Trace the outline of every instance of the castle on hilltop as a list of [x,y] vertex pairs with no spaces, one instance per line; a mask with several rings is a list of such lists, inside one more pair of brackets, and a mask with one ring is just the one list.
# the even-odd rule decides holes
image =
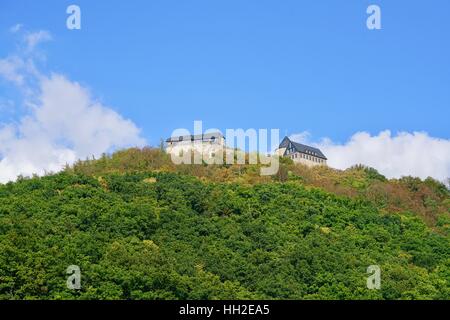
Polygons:
[[[192,151],[197,151],[209,157],[211,157],[227,148],[225,144],[225,137],[219,132],[214,132],[212,133],[174,137],[171,137],[166,140],[166,152],[170,154],[179,154]],[[281,142],[279,146],[275,151],[276,154],[282,157],[287,157],[291,159],[296,163],[300,163],[308,166],[327,165],[327,159],[320,149],[295,142],[287,137],[285,137]]]
[[288,157],[292,159],[295,163],[299,163],[304,164],[308,166],[327,165],[327,159],[320,149],[309,146],[295,142],[291,140],[286,136],[282,141],[279,146],[276,152],[279,156]]
[[166,140],[166,152],[170,154],[174,154],[178,155],[182,153],[193,151],[197,151],[212,158],[217,153],[222,151],[225,147],[225,137],[219,132],[212,133],[208,133],[195,135],[188,135],[175,137],[171,137]]

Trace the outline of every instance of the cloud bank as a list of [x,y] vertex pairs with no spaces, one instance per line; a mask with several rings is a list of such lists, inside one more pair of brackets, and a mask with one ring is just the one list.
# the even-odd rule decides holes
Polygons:
[[444,181],[450,177],[450,140],[437,138],[429,136],[426,132],[412,132],[414,133],[402,132],[394,135],[388,130],[380,132],[378,135],[371,135],[366,132],[360,132],[356,133],[344,144],[335,143],[329,139],[326,138],[317,143],[309,141],[309,134],[305,132],[291,136],[292,139],[301,143],[310,144],[320,148],[328,158],[328,164],[332,167],[339,169],[345,169],[355,164],[363,164],[374,168],[384,175],[389,178],[398,178],[409,175],[423,178],[432,177],[441,181]]
[[[140,135],[140,131],[134,123],[124,118],[118,113],[94,99],[86,88],[62,75],[54,73],[47,75],[36,69],[32,53],[25,53],[29,56],[12,55],[0,60],[0,78],[16,87],[22,95],[24,105],[27,111],[17,122],[0,124],[0,183],[13,180],[19,175],[42,174],[61,170],[66,163],[70,164],[79,159],[94,156],[98,156],[113,149],[131,146],[143,146],[146,142]],[[34,34],[29,32],[23,39],[25,47],[32,51],[39,42],[50,40],[51,36],[46,32],[41,31]]]

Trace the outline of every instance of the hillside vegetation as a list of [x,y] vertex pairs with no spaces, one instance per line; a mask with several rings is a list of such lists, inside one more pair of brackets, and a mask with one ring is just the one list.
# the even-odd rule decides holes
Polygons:
[[[126,149],[102,158],[81,161],[57,174],[30,178],[19,178],[17,182],[0,185],[0,299],[450,299],[450,193],[446,186],[430,178],[424,181],[410,177],[389,181],[373,169],[361,166],[342,171],[324,167],[311,168],[295,165],[288,159],[283,159],[278,175],[271,177],[260,176],[257,165],[225,165],[221,166],[189,165],[174,166],[167,155],[159,149]],[[66,267],[78,264],[82,273],[81,290],[69,290],[66,286]],[[369,290],[366,286],[368,265],[379,265],[381,269],[381,290]]]

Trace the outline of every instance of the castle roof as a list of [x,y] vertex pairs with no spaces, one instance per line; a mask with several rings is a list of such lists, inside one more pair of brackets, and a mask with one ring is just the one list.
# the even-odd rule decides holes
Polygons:
[[166,142],[179,142],[183,141],[210,140],[220,138],[224,138],[221,132],[211,132],[213,133],[208,133],[196,135],[188,135],[175,137],[171,137],[166,140]]

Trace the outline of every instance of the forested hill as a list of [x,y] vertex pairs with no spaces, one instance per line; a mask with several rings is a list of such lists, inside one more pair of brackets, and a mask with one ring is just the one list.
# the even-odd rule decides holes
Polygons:
[[[389,181],[373,169],[359,166],[343,171],[322,167],[307,169],[284,158],[278,176],[260,177],[258,166],[214,166],[198,165],[174,166],[166,154],[157,149],[129,149],[95,160],[81,161],[60,173],[38,178],[19,178],[17,182],[0,185],[0,299],[450,299],[450,193],[444,185],[432,179],[424,180],[409,177]],[[81,269],[81,290],[71,290],[66,287],[66,268],[75,264]],[[378,265],[381,269],[381,290],[369,290],[366,286],[368,265]]]

